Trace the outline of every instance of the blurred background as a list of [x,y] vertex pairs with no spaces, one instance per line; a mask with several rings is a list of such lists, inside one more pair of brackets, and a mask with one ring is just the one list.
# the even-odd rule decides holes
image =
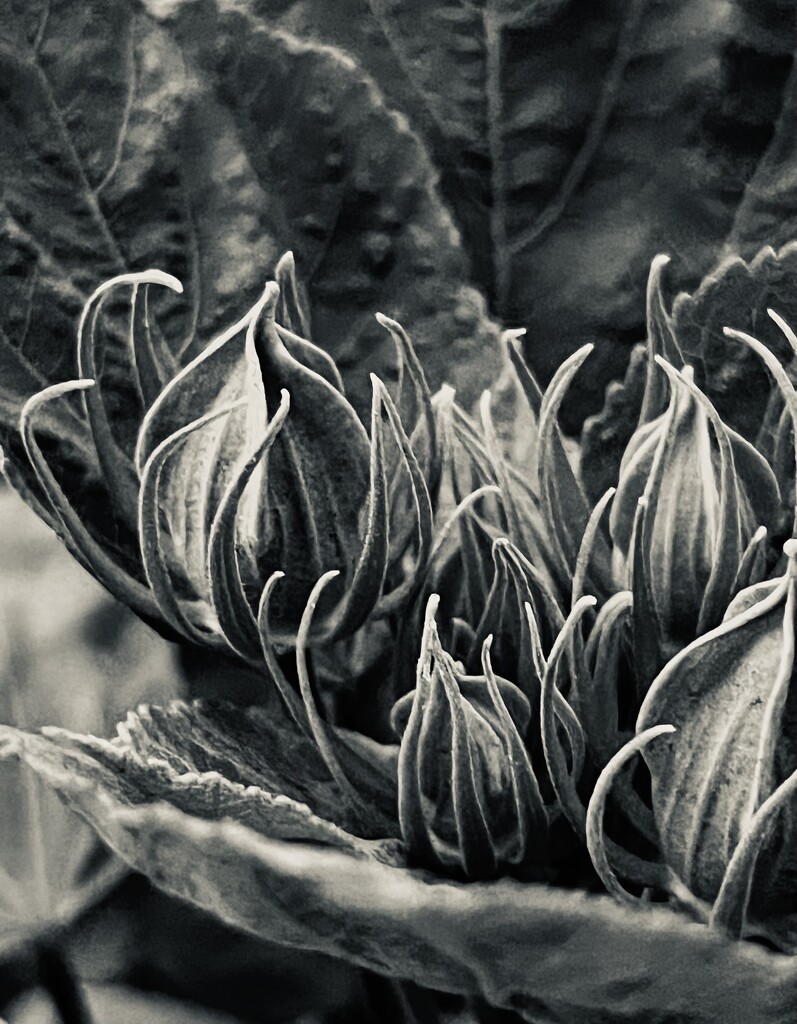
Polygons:
[[[0,763],[0,1017],[13,1024],[78,1024],[81,999],[88,1004],[94,1024],[209,1024],[292,1021],[313,1024],[373,1020],[367,1008],[379,982],[326,958],[271,946],[236,932],[154,890],[142,877],[129,874],[70,810],[20,765]],[[56,724],[76,731],[109,735],[126,710],[143,702],[162,702],[193,690],[212,690],[219,671],[208,663],[187,658],[112,599],[76,564],[54,535],[6,485],[0,491],[0,720],[30,727]],[[381,1021],[389,1011],[389,996],[380,991]]]

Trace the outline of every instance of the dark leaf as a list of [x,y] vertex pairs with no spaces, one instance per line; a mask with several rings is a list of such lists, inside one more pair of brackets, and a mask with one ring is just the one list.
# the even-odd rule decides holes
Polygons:
[[[679,256],[676,284],[692,287],[716,262],[727,238],[748,257],[775,232],[781,245],[793,235],[794,80],[788,80],[794,48],[794,10],[791,5],[679,0],[677,4],[605,1],[585,6],[571,0],[532,5],[516,2],[462,4],[449,0],[434,3],[374,0],[369,4],[407,79],[421,96],[426,110],[418,114],[411,99],[407,107],[447,172],[442,181],[476,259],[475,269],[499,316],[510,325],[528,327],[527,356],[546,381],[565,356],[586,342],[598,341],[592,377],[581,381],[565,411],[568,430],[600,405],[602,388],[627,360],[627,344],[643,337],[644,282],[648,264],[657,251]],[[352,29],[347,43],[379,72],[380,46]]]
[[[293,248],[300,278],[307,286],[315,336],[340,361],[360,408],[368,408],[368,369],[383,372],[394,363],[390,343],[372,315],[379,308],[411,325],[433,382],[460,374],[464,390],[474,396],[491,374],[482,354],[495,338],[477,294],[465,285],[466,261],[455,229],[436,191],[435,173],[422,145],[404,122],[388,110],[375,86],[343,55],[257,23],[238,6],[210,0],[164,5],[125,0],[92,0],[76,14],[68,2],[29,4],[13,0],[0,10],[0,132],[4,140],[0,162],[0,355],[3,384],[1,441],[16,461],[15,420],[22,400],[44,384],[74,377],[74,333],[81,306],[97,284],[116,274],[158,266],[177,276],[185,287],[186,302],[152,295],[152,312],[175,359],[186,361],[253,303],[282,252]],[[98,324],[102,402],[117,436],[132,437],[143,412],[126,339],[128,327],[111,303]],[[70,467],[70,495],[80,508],[99,497],[93,454],[82,429],[83,407],[69,398],[63,412],[65,427],[43,423],[47,437],[58,440],[60,462]],[[474,345],[482,371],[446,371]],[[108,539],[123,540],[110,516]],[[66,458],[80,464],[82,481]]]

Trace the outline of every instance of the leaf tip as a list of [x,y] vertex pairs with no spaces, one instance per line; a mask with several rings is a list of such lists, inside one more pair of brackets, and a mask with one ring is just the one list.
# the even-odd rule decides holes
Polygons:
[[376,321],[383,327],[388,330],[394,330],[399,328],[399,324],[395,320],[380,312],[375,313]]
[[280,258],[275,269],[275,277],[285,274],[291,275],[295,270],[295,258],[292,250],[286,250]]

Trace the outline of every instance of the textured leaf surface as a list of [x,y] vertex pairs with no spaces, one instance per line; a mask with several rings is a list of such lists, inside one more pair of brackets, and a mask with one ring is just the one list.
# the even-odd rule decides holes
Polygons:
[[[412,324],[434,380],[470,348],[484,369],[462,373],[463,389],[474,396],[491,374],[480,353],[494,338],[477,294],[465,286],[466,261],[453,223],[438,197],[434,171],[422,145],[403,119],[389,112],[374,85],[342,54],[255,23],[237,4],[200,0],[166,5],[126,0],[87,3],[78,14],[65,2],[30,4],[11,0],[0,9],[0,72],[4,83],[0,119],[4,143],[0,163],[0,349],[2,441],[16,452],[12,437],[21,402],[45,383],[74,377],[74,331],[81,305],[96,285],[111,275],[158,265],[184,282],[186,301],[155,296],[159,323],[175,356],[183,359],[197,352],[252,304],[283,250],[294,249],[299,276],[308,286],[315,339],[347,369],[355,398],[369,395],[367,370],[389,374],[395,361],[390,342],[372,316],[379,308]],[[125,320],[106,315],[99,372],[107,386],[104,400],[117,432],[131,434],[141,410],[130,378]],[[83,472],[70,463],[75,495],[87,492],[85,464],[91,457],[81,428],[82,406],[65,401],[65,430],[44,422],[45,432],[72,441],[69,451]]]
[[[501,318],[529,328],[528,357],[547,378],[566,355],[585,342],[600,340],[591,380],[582,383],[568,409],[570,427],[600,402],[600,390],[627,358],[625,344],[643,337],[644,279],[649,260],[660,250],[679,256],[680,284],[693,284],[716,260],[728,235],[746,256],[767,241],[781,210],[787,219],[776,227],[779,242],[793,234],[794,185],[788,162],[793,146],[794,87],[788,76],[793,50],[794,6],[776,3],[754,5],[743,0],[620,3],[610,0],[586,6],[570,0],[532,5],[512,1],[465,4],[452,0],[435,3],[371,0],[371,7],[408,79],[424,97],[429,117],[419,119],[429,139],[444,138],[441,159],[455,166],[456,189],[443,180],[477,260],[477,270]],[[352,34],[351,47],[362,47],[362,39]]]
[[512,882],[458,884],[313,845],[274,841],[232,821],[202,821],[161,803],[132,806],[130,783],[85,757],[81,762],[54,746],[43,759],[31,746],[30,762],[128,861],[160,885],[243,929],[287,945],[322,951],[435,989],[484,994],[493,1004],[517,1010],[526,1019],[583,1022],[626,1021],[761,1024],[787,1021],[797,994],[797,976],[790,960],[743,945],[729,943],[663,909],[627,910],[605,899]]
[[[640,717],[639,730],[662,723],[674,724],[678,732],[654,745],[645,755],[654,775],[655,805],[668,857],[685,881],[706,898],[718,889],[723,869],[737,841],[747,799],[738,786],[752,783],[752,769],[757,757],[763,714],[776,674],[768,670],[777,665],[782,638],[783,605],[780,599],[766,615],[763,610],[747,622],[732,620],[692,645],[673,661],[656,681],[647,698]],[[767,671],[759,672],[755,666],[766,666]]]
[[199,819],[218,820],[229,818],[246,825],[255,832],[273,838],[302,841],[341,847],[357,856],[378,858],[401,863],[395,843],[372,843],[357,839],[329,821],[318,817],[305,805],[288,796],[231,780],[215,771],[178,771],[168,761],[152,757],[144,758],[97,737],[84,737],[48,726],[45,730],[46,738],[0,729],[0,741],[10,750],[23,749],[25,761],[46,779],[66,768],[85,780],[93,779],[122,802],[134,806],[155,801],[165,801]]
[[[299,729],[274,697],[267,707],[242,708],[217,701],[209,705],[174,701],[165,708],[142,706],[119,725],[117,738],[111,743],[58,730],[48,731],[55,744],[71,751],[79,759],[94,759],[111,773],[122,772],[136,788],[138,800],[159,798],[176,801],[184,810],[214,818],[224,814],[224,806],[235,808],[234,817],[253,812],[266,832],[291,818],[300,827],[317,828],[319,842],[339,842],[354,848],[357,844],[349,834],[328,824],[335,821],[358,836],[372,834],[377,821],[369,821],[349,808],[312,739]],[[30,738],[43,758],[48,756],[49,745]],[[208,799],[203,788],[213,789],[216,795]]]
[[743,345],[723,335],[724,326],[752,334],[788,364],[794,357],[781,332],[765,312],[771,307],[790,324],[797,323],[797,300],[794,284],[797,273],[797,243],[791,242],[776,250],[767,245],[748,262],[738,257],[730,257],[709,274],[694,293],[677,295],[673,304],[673,325],[685,356],[695,363],[707,391],[723,417],[753,441],[763,422],[772,385],[770,376],[755,355]]
[[[711,902],[716,898],[731,857],[749,825],[751,814],[793,770],[790,735],[790,681],[793,668],[793,594],[786,599],[793,582],[782,579],[774,589],[714,630],[699,638],[669,663],[654,682],[639,713],[638,732],[657,724],[672,724],[676,731],[644,751],[652,776],[653,806],[665,859],[695,894]],[[788,895],[794,812],[792,799],[778,817],[779,829],[767,834],[758,865],[749,912],[754,922],[758,919],[789,948],[794,948],[793,901]]]

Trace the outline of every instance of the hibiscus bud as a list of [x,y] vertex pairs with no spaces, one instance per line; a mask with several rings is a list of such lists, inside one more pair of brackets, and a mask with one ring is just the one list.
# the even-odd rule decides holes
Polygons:
[[[369,432],[345,396],[335,363],[322,349],[275,322],[278,308],[297,327],[305,322],[292,261],[287,255],[277,270],[289,293],[282,302],[278,284],[270,282],[258,303],[182,368],[171,361],[138,290],[156,284],[180,291],[179,281],[156,271],[116,278],[97,290],[85,307],[78,333],[79,363],[86,374],[102,364],[96,320],[103,300],[113,287],[132,287],[130,362],[140,400],[132,415],[116,416],[102,393],[102,380],[88,378],[49,388],[27,402],[20,417],[23,442],[43,492],[74,553],[112,591],[147,617],[198,643],[232,650],[250,660],[261,659],[257,611],[266,581],[280,571],[286,580],[271,604],[271,634],[278,646],[291,646],[315,580],[334,569],[337,575],[321,597],[309,642],[316,643],[353,634],[381,601],[396,609],[409,597],[415,572],[427,559],[432,540],[432,511],[427,482],[393,399],[375,378]],[[81,519],[37,443],[36,428],[65,395],[80,390],[86,397],[87,421],[112,509],[132,528],[124,539],[137,540],[140,551],[118,550]],[[414,418],[419,422],[432,416],[428,391],[408,339],[395,324],[411,382],[405,389],[417,406],[430,405]],[[400,529],[390,529],[388,469],[401,476],[406,501]],[[431,438],[427,461],[436,464],[437,449]],[[130,426],[138,427],[134,446]]]
[[314,369],[301,351],[289,348],[274,319],[277,290],[275,286],[250,322],[248,342],[255,352],[262,380],[267,422],[278,409],[282,390],[290,393],[291,411],[271,445],[259,485],[244,493],[247,501],[238,514],[238,546],[243,586],[256,602],[266,580],[276,571],[285,572],[285,582],[272,603],[271,626],[276,639],[287,642],[294,636],[311,590],[319,576],[332,569],[341,572],[337,584],[328,588],[315,619],[319,635],[354,629],[368,613],[380,595],[387,561],[387,508],[381,438],[382,429],[379,403],[374,410],[371,439],[344,395]]
[[505,873],[539,877],[544,866],[547,837],[547,815],[522,738],[529,725],[530,705],[517,686],[494,675],[489,658],[489,637],[485,644],[482,676],[467,676],[441,646],[434,619],[438,598],[429,601],[415,690],[397,702],[391,720],[402,741],[399,754],[399,814],[402,833],[411,861],[467,879],[486,879]]
[[643,751],[652,776],[652,803],[664,861],[695,896],[713,905],[713,924],[739,937],[742,932],[760,934],[793,952],[797,944],[795,878],[794,813],[797,806],[797,749],[795,745],[795,633],[797,609],[797,540],[784,545],[789,564],[785,576],[767,587],[752,588],[746,600],[737,602],[738,613],[690,645],[666,666],[652,685],[639,714],[637,733],[668,723],[676,730]]
[[643,646],[652,653],[638,669],[648,683],[665,662],[697,636],[719,623],[734,593],[736,580],[748,546],[760,525],[770,527],[778,520],[780,499],[777,483],[769,466],[752,446],[724,424],[711,403],[693,382],[690,370],[680,373],[662,359],[656,359],[672,383],[670,404],[665,414],[644,428],[641,443],[630,445],[634,455],[623,468],[612,509],[610,525],[614,545],[632,568],[635,632],[648,638]]

